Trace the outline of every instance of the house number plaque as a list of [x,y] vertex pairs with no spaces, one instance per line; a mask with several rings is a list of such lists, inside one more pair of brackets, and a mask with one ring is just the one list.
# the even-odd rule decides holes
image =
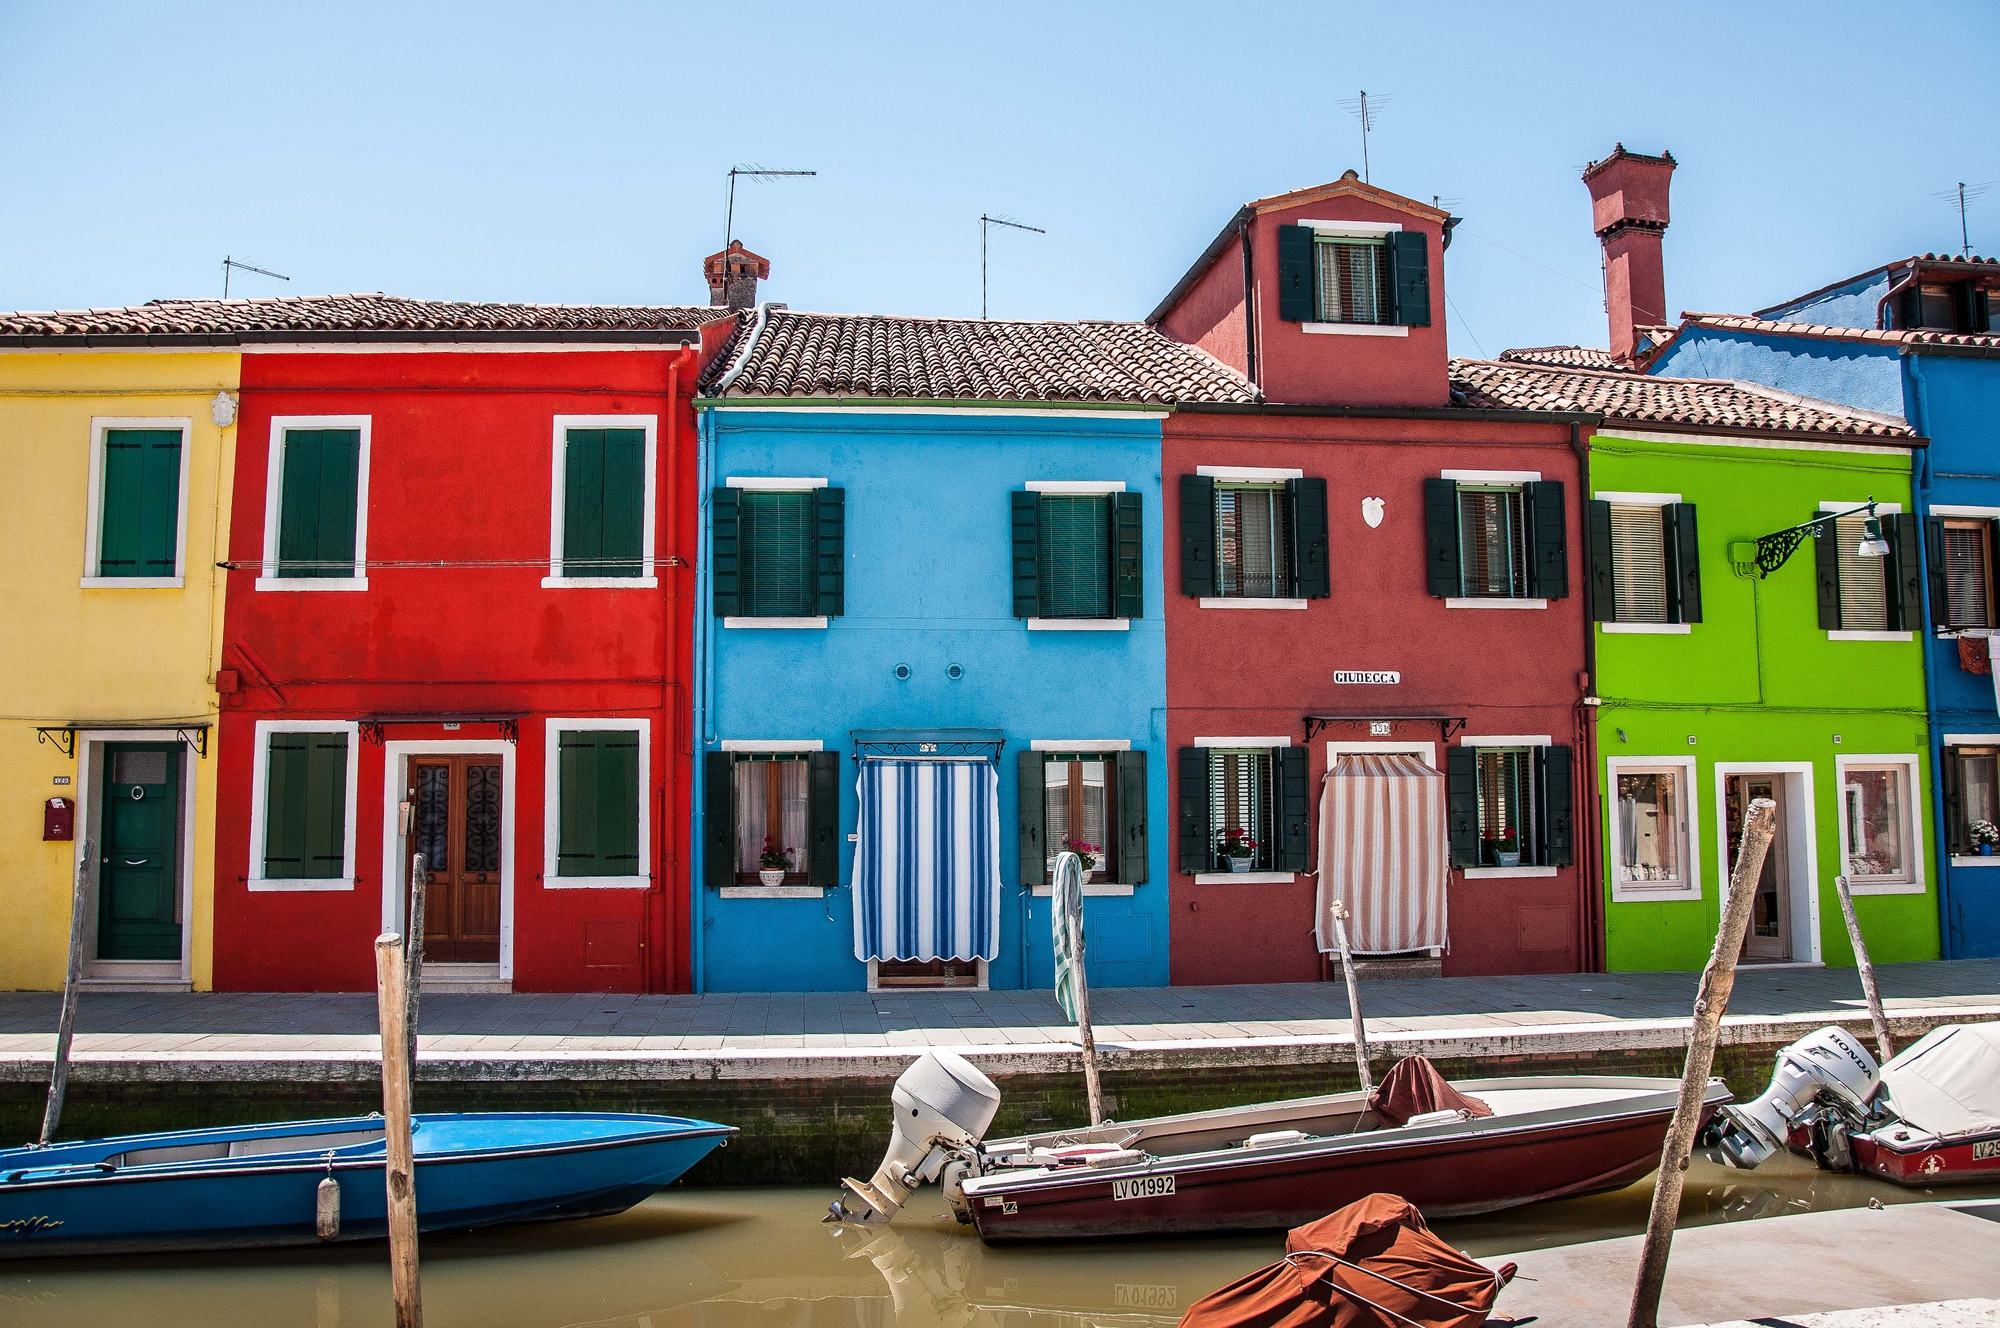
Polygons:
[[1336,670],[1333,675],[1333,681],[1339,685],[1395,685],[1400,683],[1400,671],[1348,670]]

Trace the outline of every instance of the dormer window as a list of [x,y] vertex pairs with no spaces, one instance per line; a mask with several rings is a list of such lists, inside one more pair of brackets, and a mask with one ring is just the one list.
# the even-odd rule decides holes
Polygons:
[[1902,289],[1894,315],[1896,327],[1904,329],[1923,329],[1962,333],[1983,333],[1991,330],[1991,305],[1994,292],[1975,281],[1938,282],[1926,281]]
[[1303,324],[1306,331],[1341,331],[1380,327],[1383,334],[1404,335],[1395,329],[1431,326],[1427,236],[1422,231],[1338,221],[1311,221],[1277,228],[1281,320]]
[[1388,250],[1383,238],[1315,237],[1319,322],[1377,324],[1390,322]]

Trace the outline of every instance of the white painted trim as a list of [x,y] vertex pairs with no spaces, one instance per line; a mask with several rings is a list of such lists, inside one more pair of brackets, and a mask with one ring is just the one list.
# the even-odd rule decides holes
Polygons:
[[1295,468],[1235,466],[1197,466],[1195,474],[1226,482],[1254,483],[1265,482],[1274,482],[1305,477],[1303,470]]
[[1243,873],[1225,872],[1207,872],[1194,874],[1194,883],[1200,885],[1241,884],[1264,884],[1295,883],[1298,874],[1286,872],[1252,871]]
[[1400,741],[1380,739],[1371,741],[1359,740],[1330,740],[1325,744],[1329,770],[1336,762],[1338,757],[1351,754],[1411,754],[1421,756],[1425,764],[1436,769],[1435,743],[1420,741]]
[[[1132,884],[1110,882],[1084,883],[1081,894],[1085,897],[1130,897],[1136,889]],[[1050,885],[1031,886],[1032,897],[1048,897],[1053,893]]]
[[1594,500],[1627,505],[1649,505],[1662,506],[1681,503],[1682,495],[1678,493],[1663,493],[1616,491],[1598,491],[1593,494]]
[[1446,609],[1526,609],[1543,610],[1549,608],[1549,601],[1544,598],[1504,597],[1448,597],[1443,601]]
[[1977,734],[1965,733],[1947,733],[1942,736],[1941,745],[1946,747],[1963,746],[2000,746],[2000,733]]
[[[657,479],[657,415],[554,415],[552,429],[549,569],[541,584],[545,588],[653,589],[657,587],[655,538]],[[640,427],[645,435],[643,521],[639,577],[565,576],[562,559],[566,513],[566,458],[567,432],[571,429],[626,429]]]
[[1628,441],[1815,452],[1838,452],[1882,456],[1910,456],[1910,446],[1885,446],[1753,437],[1708,435],[1695,425],[1684,432],[1632,430],[1621,429],[1608,433],[1601,430],[1593,435],[1593,440]]
[[1228,736],[1224,737],[1195,737],[1191,745],[1201,748],[1253,749],[1266,748],[1285,748],[1291,746],[1291,739],[1287,736],[1264,737],[1256,736],[1245,737]]
[[1198,608],[1204,609],[1306,610],[1309,606],[1310,600],[1302,598],[1202,597],[1198,601]]
[[724,487],[738,490],[792,492],[817,490],[828,487],[828,479],[823,477],[813,478],[791,477],[747,477],[733,476],[725,478]]
[[[517,743],[501,739],[388,740],[384,745],[383,810],[384,814],[381,931],[403,933],[405,925],[404,895],[407,888],[407,837],[401,833],[400,805],[408,785],[408,763],[411,756],[442,755],[500,755],[502,768],[500,887],[501,897],[498,978],[511,982],[514,971],[514,934],[516,863]],[[425,978],[430,979],[436,970],[426,963]],[[468,969],[489,967],[485,965],[464,965]]]
[[1850,629],[1833,629],[1824,633],[1829,641],[1864,642],[1909,642],[1915,640],[1914,631],[1885,631]]
[[1132,749],[1131,741],[1127,739],[1033,739],[1030,744],[1031,751],[1077,752],[1082,753],[1099,752],[1103,753],[1128,752]]
[[1027,631],[1130,631],[1131,620],[1123,618],[1091,619],[1031,618],[1026,620]]
[[[358,720],[325,720],[258,719],[255,724],[252,775],[249,874],[247,889],[251,892],[314,892],[353,891],[356,883],[357,866],[356,845],[358,802],[358,771],[361,741]],[[268,807],[268,753],[272,734],[296,732],[346,733],[348,737],[345,790],[343,870],[339,878],[271,880],[258,876],[265,854]]]
[[878,985],[878,960],[871,959],[867,961],[867,991],[871,994],[914,994],[928,992],[950,993],[971,990],[989,991],[989,962],[983,959],[976,960],[978,978],[976,987],[944,987],[932,988],[899,986],[883,988]]
[[1461,733],[1458,740],[1462,747],[1543,747],[1553,745],[1551,735],[1477,735]]
[[[701,400],[701,409],[728,410],[742,413],[867,415],[874,414],[909,415],[988,416],[996,418],[1117,419],[1165,420],[1169,412],[1160,410],[1102,409],[1069,409],[926,406],[898,406],[892,399],[845,397],[802,398],[802,401],[840,402],[844,404],[800,405],[742,404],[712,396]],[[738,364],[748,363],[746,354]]]
[[[256,591],[364,591],[369,587],[366,573],[372,417],[367,415],[328,415],[324,416],[273,416],[268,448],[262,560],[255,586]],[[357,428],[359,435],[357,475],[355,546],[355,576],[345,578],[279,577],[276,573],[280,546],[279,531],[285,434],[291,429]]]
[[1597,624],[1601,632],[1608,634],[1659,635],[1682,635],[1691,634],[1691,624],[1683,623],[1627,623],[1601,622]]
[[[1822,501],[1817,510],[1822,513],[1833,512],[1851,512],[1854,508],[1865,507],[1867,499],[1856,501]],[[1898,514],[1903,511],[1902,505],[1898,503],[1879,501],[1875,504],[1877,515]]]
[[[1803,966],[1822,963],[1820,925],[1814,763],[1809,761],[1736,761],[1715,763],[1712,768],[1718,833],[1716,846],[1719,882],[1729,881],[1731,868],[1727,838],[1727,783],[1730,776],[1765,774],[1785,776],[1787,805],[1794,809],[1785,827],[1787,856],[1791,869],[1790,893],[1792,938],[1795,953],[1789,963]],[[1796,953],[1801,946],[1809,948],[1805,955]]]
[[1124,481],[1091,481],[1085,480],[1071,481],[1047,480],[1043,481],[1026,481],[1023,486],[1027,491],[1040,493],[1086,495],[1121,493],[1127,489]]
[[824,751],[823,740],[777,740],[725,739],[720,742],[720,750],[727,752],[766,753],[799,753]]
[[826,887],[798,885],[763,886],[754,885],[721,886],[719,891],[721,899],[821,899],[826,891]]
[[[192,421],[190,417],[92,417],[91,421],[84,560],[81,588],[176,589],[184,587],[189,476],[192,465]],[[170,577],[107,577],[101,575],[101,528],[104,462],[104,434],[111,429],[177,429],[181,436],[177,507],[174,574]]]
[[[1610,795],[1601,800],[1607,822],[1605,833],[1607,875],[1610,879],[1613,903],[1651,901],[1688,901],[1702,898],[1699,802],[1697,791],[1698,762],[1695,756],[1630,756],[1607,756],[1605,787]],[[1681,848],[1685,879],[1677,885],[1619,881],[1615,875],[1621,848],[1615,793],[1617,777],[1622,773],[1652,773],[1672,770],[1680,776]]]
[[[545,720],[544,832],[542,888],[552,890],[595,889],[644,889],[651,885],[650,793],[654,783],[650,763],[651,720],[645,719],[603,718],[551,718]],[[560,791],[559,786],[559,733],[566,731],[622,731],[639,733],[638,772],[638,822],[639,872],[633,876],[558,877]]]
[[1989,519],[2000,518],[2000,506],[1990,506],[1947,504],[1931,504],[1926,511],[1926,515],[1953,518],[1978,518]]
[[1927,891],[1925,864],[1924,823],[1927,818],[1928,799],[1921,785],[1921,757],[1914,753],[1882,754],[1843,753],[1835,756],[1836,816],[1841,870],[1844,875],[1851,848],[1848,839],[1844,800],[1849,769],[1896,767],[1905,771],[1907,783],[1905,813],[1911,877],[1910,881],[1871,883],[1848,875],[1850,893],[1854,895],[1922,895]]
[[[77,783],[74,792],[74,846],[72,856],[72,876],[82,865],[86,842],[94,838],[101,842],[99,797],[105,744],[173,742],[174,734],[157,729],[102,730],[79,734],[76,749]],[[192,982],[193,884],[197,819],[197,758],[192,745],[182,742],[183,781],[179,885],[181,908],[181,953],[175,986]],[[83,975],[86,980],[100,976],[99,965],[136,961],[105,961],[94,958],[97,947],[96,924],[101,864],[89,880],[86,924],[89,930]]]
[[1323,234],[1339,237],[1360,238],[1377,238],[1404,230],[1402,223],[1386,223],[1302,219],[1294,224],[1313,228],[1316,235]]
[[725,616],[722,625],[726,629],[810,630],[822,630],[829,628],[829,618],[825,616],[774,617]]
[[1551,866],[1526,865],[1513,867],[1465,867],[1456,869],[1464,879],[1525,878],[1548,878],[1557,876],[1559,868]]
[[1948,860],[1950,867],[2000,867],[2000,855],[1951,855]]
[[1304,333],[1319,335],[1346,335],[1384,337],[1407,337],[1410,333],[1409,326],[1394,324],[1336,323],[1320,322],[1307,322],[1299,325]]
[[1539,471],[1504,470],[1447,469],[1440,472],[1440,477],[1462,483],[1479,484],[1516,484],[1542,481],[1543,473]]

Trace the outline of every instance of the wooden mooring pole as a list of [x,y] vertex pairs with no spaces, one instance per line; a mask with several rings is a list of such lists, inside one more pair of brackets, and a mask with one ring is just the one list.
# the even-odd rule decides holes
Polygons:
[[425,925],[425,907],[428,872],[424,853],[413,854],[411,873],[411,895],[405,953],[407,961],[408,979],[406,1022],[412,1082],[418,1047],[419,1010]]
[[[1330,906],[1335,936],[1343,970],[1353,1036],[1353,1052],[1363,1103],[1372,1092],[1370,1056],[1358,983],[1345,924],[1347,910],[1345,904],[1337,900]],[[1364,1111],[1357,1119],[1356,1129],[1367,1115]]]
[[1847,878],[1843,875],[1836,877],[1836,888],[1846,927],[1855,956],[1880,1060],[1884,1064],[1895,1055],[1895,1048],[1881,1000],[1872,964],[1856,915]]
[[1080,1042],[1082,1052],[1088,1111],[1092,1128],[1104,1122],[1105,1118],[1098,1060],[1091,1017],[1089,989],[1085,974],[1085,944],[1080,907],[1081,888],[1079,883],[1076,893],[1078,908],[1069,912],[1066,922],[1074,958],[1074,987]]
[[1657,1328],[1659,1303],[1686,1174],[1718,1042],[1720,1020],[1726,1012],[1758,882],[1775,826],[1776,805],[1772,800],[1760,798],[1751,801],[1713,953],[1701,977],[1676,1109],[1663,1146],[1627,1328]]
[[411,1111],[411,1064],[407,1026],[409,973],[402,936],[386,932],[375,942],[382,1060],[383,1112],[385,1122],[387,1219],[396,1328],[421,1328],[422,1320]]
[[86,838],[83,843],[74,878],[66,975],[48,1096],[39,1141],[40,1146],[49,1146],[56,1134],[64,1104],[81,972],[85,931],[84,916],[87,903],[89,872],[95,842]]

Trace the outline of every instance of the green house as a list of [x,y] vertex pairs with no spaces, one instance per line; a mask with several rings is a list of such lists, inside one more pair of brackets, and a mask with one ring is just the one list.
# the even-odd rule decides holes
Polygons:
[[1931,796],[1921,632],[1921,576],[1911,490],[1912,449],[1924,445],[1901,421],[1732,382],[1642,377],[1610,364],[1588,369],[1525,358],[1455,366],[1455,377],[1497,401],[1559,398],[1604,416],[1588,441],[1586,578],[1591,616],[1589,723],[1598,799],[1593,856],[1602,866],[1601,963],[1611,971],[1699,969],[1710,954],[1747,807],[1758,797],[1776,801],[1780,827],[1762,870],[1743,956],[1747,962],[1846,965],[1854,962],[1835,887],[1846,876],[1865,938],[1876,961],[1931,960],[1939,955],[1935,855],[1926,812]]

